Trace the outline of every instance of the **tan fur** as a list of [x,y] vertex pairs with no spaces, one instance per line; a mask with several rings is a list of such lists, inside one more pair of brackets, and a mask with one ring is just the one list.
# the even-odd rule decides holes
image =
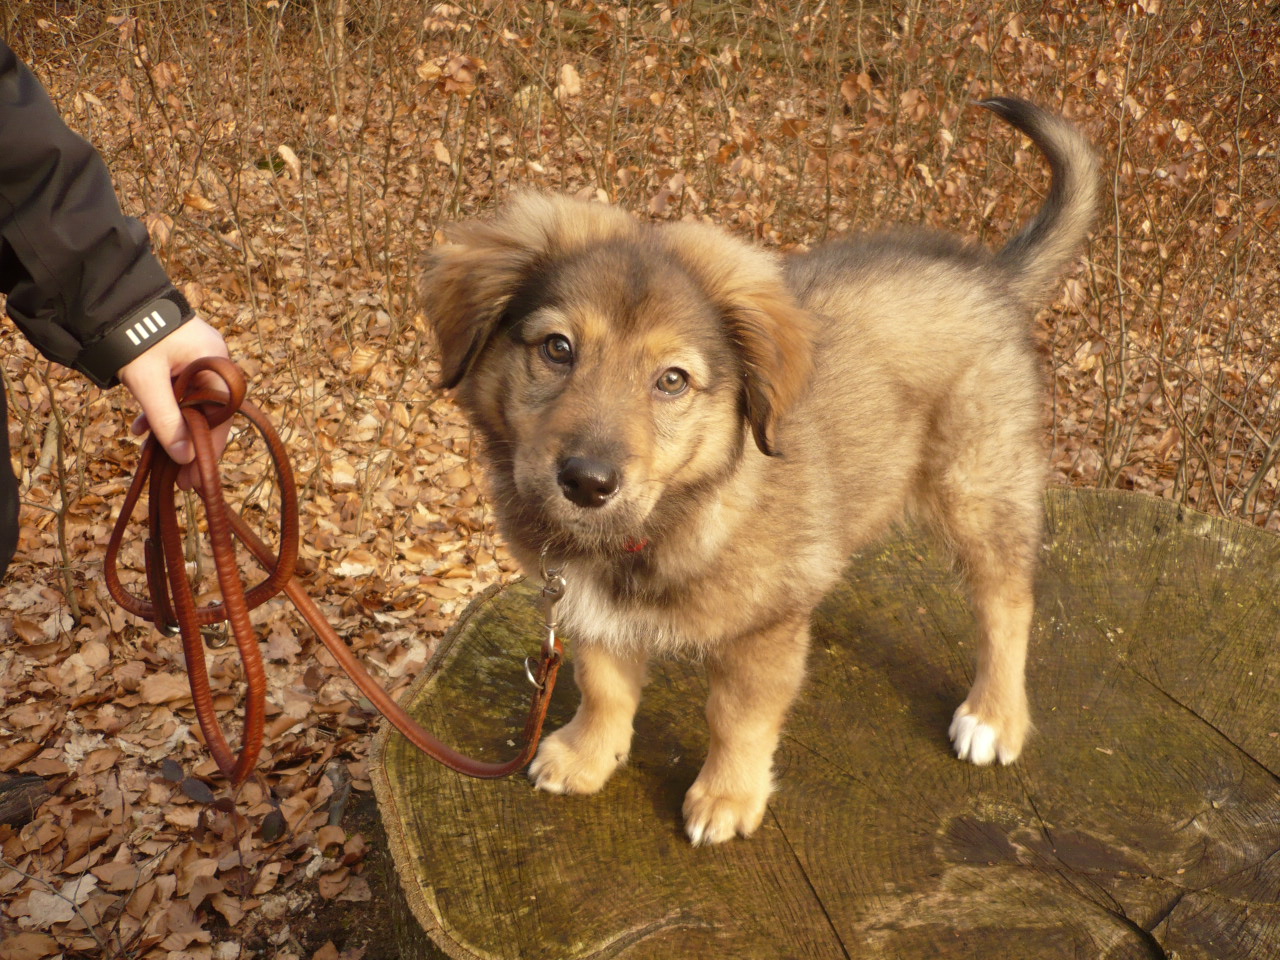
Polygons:
[[[759,827],[771,788],[771,764],[786,712],[802,684],[811,610],[838,576],[845,559],[909,509],[933,521],[952,545],[968,582],[981,633],[976,680],[950,731],[958,754],[979,764],[1016,759],[1030,727],[1024,676],[1043,485],[1039,372],[1028,329],[1031,300],[1081,241],[1094,203],[1093,160],[1086,144],[1066,123],[1018,100],[986,104],[1033,137],[1054,169],[1054,190],[1036,219],[996,256],[933,233],[892,234],[835,242],[784,261],[706,225],[645,226],[614,208],[537,195],[518,196],[494,221],[463,225],[429,263],[423,299],[441,341],[442,373],[482,436],[501,529],[527,570],[545,547],[570,584],[560,609],[583,701],[572,722],[546,739],[529,772],[539,788],[562,793],[594,793],[626,757],[649,656],[681,654],[704,658],[710,677],[708,757],[684,804],[686,830],[694,843],[719,842]],[[673,370],[688,380],[685,392],[668,396],[658,386]]]

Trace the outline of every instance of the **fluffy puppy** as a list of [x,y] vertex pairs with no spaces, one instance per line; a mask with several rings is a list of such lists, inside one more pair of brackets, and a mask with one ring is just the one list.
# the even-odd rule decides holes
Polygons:
[[1052,189],[1036,217],[997,254],[936,232],[904,231],[840,240],[782,259],[704,224],[648,225],[615,208],[543,195],[519,195],[493,219],[460,225],[427,265],[421,291],[440,343],[442,375],[480,435],[501,531],[526,570],[536,571],[542,550],[567,578],[561,630],[571,642],[581,703],[572,721],[545,740],[529,772],[538,788],[559,793],[595,793],[627,754],[650,655],[693,655],[706,662],[710,751],[684,802],[685,831],[695,844],[751,834],[763,820],[780,729],[804,675],[811,611],[840,574],[844,561],[909,510],[933,519],[952,545],[967,580],[980,631],[976,679],[949,729],[956,754],[974,763],[1013,762],[1031,726],[1024,681],[1034,571],[1042,524],[1041,379],[1030,319],[1084,238],[1095,209],[1097,167],[1088,143],[1067,122],[1024,101],[1001,98],[982,103],[1033,140],[1052,167]]

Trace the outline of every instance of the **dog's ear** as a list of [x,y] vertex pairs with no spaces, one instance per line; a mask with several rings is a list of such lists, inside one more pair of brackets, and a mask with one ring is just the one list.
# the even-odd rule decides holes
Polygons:
[[625,212],[599,204],[531,193],[517,196],[493,220],[469,222],[448,230],[449,242],[433,251],[425,263],[420,289],[423,306],[436,333],[441,355],[441,388],[456,387],[464,378],[498,329],[512,300],[534,273],[557,255],[635,229],[635,222]]
[[757,445],[768,456],[777,455],[775,429],[778,421],[800,396],[808,382],[812,366],[812,325],[810,316],[796,304],[783,287],[779,291],[756,290],[725,315],[731,334],[740,351],[744,367],[744,396],[745,412]]
[[812,367],[813,322],[807,311],[800,307],[788,289],[777,258],[707,225],[680,223],[663,229],[676,255],[721,310],[729,337],[737,349],[743,368],[743,408],[758,448],[768,456],[777,456],[776,427],[780,418],[788,411],[806,387]]
[[513,246],[487,224],[470,226],[456,235],[456,241],[433,251],[426,260],[420,287],[422,303],[436,335],[440,353],[441,372],[438,386],[448,389],[458,385],[497,329],[508,302],[537,255]]

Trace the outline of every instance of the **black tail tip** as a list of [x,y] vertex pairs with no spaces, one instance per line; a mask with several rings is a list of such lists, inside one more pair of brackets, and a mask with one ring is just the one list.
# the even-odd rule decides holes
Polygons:
[[976,105],[990,110],[1007,121],[1017,126],[1022,127],[1033,121],[1041,112],[1039,108],[1029,101],[1023,99],[1011,97],[994,97],[976,101]]

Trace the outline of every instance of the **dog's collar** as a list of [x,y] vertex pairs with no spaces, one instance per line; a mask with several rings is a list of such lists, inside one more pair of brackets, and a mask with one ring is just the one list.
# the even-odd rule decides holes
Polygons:
[[638,540],[628,538],[624,543],[623,548],[627,553],[639,553],[648,547],[650,541],[646,538]]

